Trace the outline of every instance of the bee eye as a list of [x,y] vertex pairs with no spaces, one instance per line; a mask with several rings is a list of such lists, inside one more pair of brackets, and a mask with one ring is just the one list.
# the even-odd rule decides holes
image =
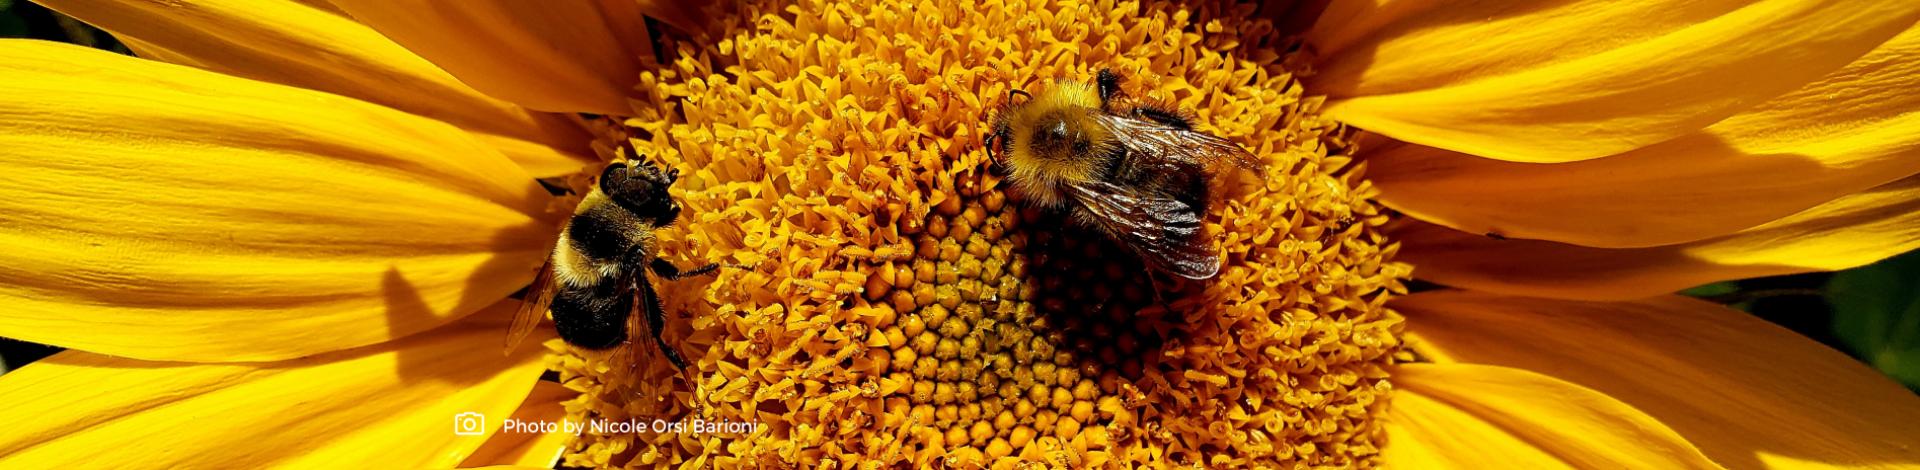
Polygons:
[[607,165],[603,170],[602,178],[622,173],[629,168],[627,164],[618,162]]
[[626,175],[627,165],[623,163],[612,163],[605,167],[600,175],[597,183],[601,186],[601,192],[612,193],[614,188],[622,185]]

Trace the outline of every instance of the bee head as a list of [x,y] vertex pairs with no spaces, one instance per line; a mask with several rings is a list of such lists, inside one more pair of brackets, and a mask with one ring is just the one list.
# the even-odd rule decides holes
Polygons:
[[1102,111],[1101,99],[1097,88],[1080,82],[1062,81],[1009,108],[1010,116],[1005,124],[1010,138],[1009,146],[1016,166],[1026,163],[1045,165],[1069,164],[1089,160],[1102,150],[1103,142],[1111,138],[1094,116]]
[[643,218],[653,219],[655,226],[669,226],[679,215],[681,208],[671,197],[668,190],[672,183],[677,180],[677,170],[660,171],[658,167],[643,161],[632,167],[626,162],[617,162],[610,164],[604,169],[599,181],[600,190],[617,204]]
[[1102,104],[1098,90],[1090,84],[1062,80],[1021,102],[1010,101],[995,122],[995,139],[989,144],[998,152],[993,156],[1015,191],[1029,203],[1043,207],[1055,207],[1066,200],[1061,184],[1099,179],[1118,149],[1115,137],[1101,120]]

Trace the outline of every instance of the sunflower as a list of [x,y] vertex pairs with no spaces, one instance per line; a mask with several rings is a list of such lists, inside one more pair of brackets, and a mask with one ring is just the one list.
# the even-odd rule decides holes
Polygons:
[[[1669,294],[1708,281],[1857,266],[1920,247],[1915,77],[1920,75],[1920,5],[1903,2],[1365,2],[1237,4],[1219,1],[751,2],[706,9],[662,2],[253,2],[177,0],[149,3],[44,2],[115,34],[145,60],[29,40],[0,44],[1,238],[0,335],[69,349],[0,377],[0,463],[29,467],[478,466],[893,466],[1181,466],[1630,467],[1912,466],[1920,461],[1920,401],[1879,374],[1812,341],[1725,307]],[[1110,242],[1011,200],[984,166],[984,117],[1010,91],[1087,77],[1103,66],[1127,72],[1129,91],[1190,109],[1203,130],[1235,140],[1266,162],[1264,175],[1228,186],[1206,224],[1227,265],[1210,281],[1157,280]],[[631,368],[553,340],[500,355],[507,320],[572,208],[539,182],[580,192],[604,160],[643,157],[681,170],[682,222],[660,232],[663,257],[734,264],[714,277],[661,283],[670,315],[664,335],[690,363],[685,372],[653,359]],[[636,429],[508,430],[505,422],[632,423]],[[454,433],[448,423],[467,411],[492,418],[478,433]],[[1416,276],[1447,288],[1409,288]]]

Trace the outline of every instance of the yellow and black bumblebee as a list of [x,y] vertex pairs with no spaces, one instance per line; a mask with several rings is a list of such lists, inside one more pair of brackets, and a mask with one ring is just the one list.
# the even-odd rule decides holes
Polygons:
[[663,171],[629,151],[636,158],[608,164],[565,226],[549,260],[534,280],[509,330],[506,347],[510,352],[534,327],[550,308],[558,336],[572,345],[589,350],[607,350],[634,345],[630,336],[639,328],[632,314],[636,306],[640,307],[654,343],[676,368],[685,369],[685,359],[661,337],[665,316],[661,300],[649,279],[649,273],[670,281],[715,272],[717,263],[684,270],[657,256],[658,247],[654,231],[674,223],[682,209],[667,191],[678,178],[677,170]]
[[1093,85],[1063,79],[1036,95],[1013,89],[995,117],[985,143],[996,172],[1006,177],[1012,191],[1039,208],[1068,211],[1075,221],[1097,229],[1132,250],[1153,268],[1189,279],[1208,279],[1219,273],[1221,258],[1203,235],[1203,218],[1208,206],[1214,176],[1237,169],[1260,171],[1261,165],[1255,156],[1229,140],[1196,130],[1192,117],[1167,104],[1129,97],[1120,90],[1121,77],[1110,70],[1100,70]]

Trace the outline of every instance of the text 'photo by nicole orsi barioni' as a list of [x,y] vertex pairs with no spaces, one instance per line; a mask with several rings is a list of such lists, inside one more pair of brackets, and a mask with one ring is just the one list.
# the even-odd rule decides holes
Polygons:
[[1863,0],[0,0],[0,424],[0,468],[1189,468],[1625,469],[1920,468],[1920,33],[1920,1]]

